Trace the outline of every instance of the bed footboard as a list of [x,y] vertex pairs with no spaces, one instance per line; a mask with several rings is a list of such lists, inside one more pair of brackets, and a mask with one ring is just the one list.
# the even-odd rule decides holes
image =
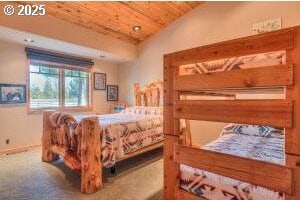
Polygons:
[[54,154],[51,150],[52,138],[51,140],[52,127],[50,123],[49,118],[52,113],[54,113],[54,111],[45,111],[43,114],[43,127],[42,144],[42,161],[45,162],[51,162],[57,158],[57,154]]
[[52,162],[59,156],[63,156],[65,165],[73,170],[81,173],[81,192],[86,193],[93,193],[99,190],[103,187],[102,180],[102,169],[100,145],[100,128],[97,116],[83,119],[76,127],[76,129],[73,134],[76,132],[76,137],[70,133],[70,128],[65,124],[55,127],[51,123],[49,117],[56,111],[45,111],[43,115],[43,126],[42,149],[42,162]]

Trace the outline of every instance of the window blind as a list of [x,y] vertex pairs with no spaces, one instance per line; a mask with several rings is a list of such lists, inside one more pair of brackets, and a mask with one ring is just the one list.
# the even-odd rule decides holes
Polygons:
[[69,65],[76,66],[78,66],[86,68],[91,68],[94,64],[94,62],[90,59],[77,57],[48,51],[42,50],[26,47],[25,50],[28,58],[32,60],[36,60],[50,62]]

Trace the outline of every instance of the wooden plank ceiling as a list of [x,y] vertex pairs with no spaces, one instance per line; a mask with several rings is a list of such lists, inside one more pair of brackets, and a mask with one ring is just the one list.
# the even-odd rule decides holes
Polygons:
[[[154,34],[175,20],[199,5],[202,2],[43,2],[46,6],[46,12],[50,15],[72,23],[115,38],[135,44],[137,44]],[[132,26],[141,26],[141,31],[134,31]]]

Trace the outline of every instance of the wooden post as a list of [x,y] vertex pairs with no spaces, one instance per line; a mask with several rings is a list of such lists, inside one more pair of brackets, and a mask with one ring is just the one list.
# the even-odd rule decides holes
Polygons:
[[287,51],[287,55],[286,62],[289,63],[294,64],[294,86],[290,86],[286,87],[286,99],[290,100],[294,100],[293,124],[293,128],[285,128],[285,148],[286,166],[293,169],[293,195],[286,195],[285,198],[287,200],[300,200],[300,59],[299,55],[300,51],[300,29],[299,27],[295,29],[294,34],[295,40],[294,45],[294,49]]
[[141,106],[141,99],[140,88],[139,84],[134,84],[133,86],[134,90],[135,102],[135,106]]
[[51,137],[52,131],[52,127],[49,120],[49,116],[56,111],[47,111],[43,112],[43,128],[42,145],[42,161],[45,162],[51,162],[58,156],[52,152],[51,149],[52,143]]
[[169,135],[165,135],[164,150],[164,200],[174,200],[175,198],[175,192],[179,187],[179,166],[178,164],[174,162],[174,152],[175,154],[174,148],[175,144],[178,144],[179,140],[179,136]]
[[88,193],[93,193],[99,190],[103,187],[102,180],[102,166],[100,148],[101,150],[100,135],[100,130],[99,121],[98,117],[87,118],[82,120],[82,127],[81,150],[81,188],[81,192]]
[[[183,131],[181,133],[182,139],[181,137],[182,141],[182,144],[188,146],[192,146],[191,130],[190,124],[190,120],[184,119],[185,124],[185,128],[181,130]],[[182,100],[187,100],[187,96],[185,95],[183,95],[179,98]]]
[[173,91],[173,82],[174,76],[176,76],[179,70],[171,66],[171,62],[168,56],[164,56],[164,82],[163,86],[164,98],[164,131],[165,136],[164,149],[164,200],[175,200],[175,191],[179,186],[179,165],[174,162],[174,147],[179,141],[179,119],[174,119],[174,103],[179,100],[179,96],[178,92]]
[[293,169],[293,176],[292,195],[287,195],[285,196],[285,200],[299,200],[300,198],[300,162],[300,156],[297,156],[286,154],[286,165],[291,168]]
[[300,156],[300,101],[300,59],[299,55],[300,51],[300,28],[298,28],[298,29],[294,31],[295,40],[294,45],[295,45],[294,49],[290,50],[287,51],[286,62],[289,64],[294,64],[294,85],[292,86],[287,86],[286,89],[286,99],[289,100],[294,100],[294,108],[293,123],[293,127],[285,130],[285,149],[287,154],[297,155]]
[[191,130],[190,127],[190,120],[186,120],[185,118],[184,122],[185,120],[185,129],[184,127],[181,131],[181,135],[180,139],[181,139],[183,145],[188,146],[192,146]]

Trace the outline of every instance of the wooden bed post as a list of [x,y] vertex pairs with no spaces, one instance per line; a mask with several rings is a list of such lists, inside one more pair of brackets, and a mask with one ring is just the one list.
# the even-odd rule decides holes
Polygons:
[[81,150],[81,192],[88,193],[93,193],[99,190],[103,187],[102,180],[102,167],[101,156],[100,130],[99,121],[98,117],[89,117],[91,118],[86,118],[82,120],[82,127]]
[[[185,128],[183,130],[182,128],[181,137],[183,138],[179,138],[182,140],[182,144],[188,146],[192,146],[191,130],[190,121],[191,120],[184,119],[185,124]],[[187,100],[187,96],[185,95],[184,95],[179,98],[182,100]]]
[[292,196],[286,195],[285,200],[300,200],[300,55],[300,28],[298,27],[293,31],[295,41],[294,44],[294,49],[290,50],[287,50],[287,63],[294,64],[294,85],[286,87],[286,99],[295,101],[294,102],[293,122],[294,126],[291,128],[285,128],[285,146],[286,166],[293,169],[293,190],[294,194]]
[[171,66],[171,62],[168,56],[164,56],[164,82],[163,86],[164,98],[164,128],[163,126],[165,136],[164,149],[164,200],[175,200],[175,192],[176,188],[179,188],[179,165],[174,162],[175,153],[174,149],[176,143],[177,145],[179,141],[179,119],[174,119],[173,111],[175,102],[179,100],[179,96],[178,92],[173,92],[173,77],[174,73],[178,73],[175,67]]
[[42,144],[42,161],[45,162],[52,162],[58,156],[52,152],[51,147],[52,143],[51,145],[52,138],[51,140],[52,128],[52,127],[49,120],[49,116],[56,111],[47,111],[43,112],[43,127]]
[[134,101],[135,105],[136,106],[141,106],[141,101],[140,88],[139,83],[138,85],[137,83],[133,85],[134,93],[135,103]]
[[292,187],[293,191],[293,195],[292,196],[288,195],[285,196],[285,200],[299,200],[300,198],[300,169],[299,165],[300,161],[300,156],[296,156],[288,154],[286,154],[286,166],[293,169],[293,183]]

